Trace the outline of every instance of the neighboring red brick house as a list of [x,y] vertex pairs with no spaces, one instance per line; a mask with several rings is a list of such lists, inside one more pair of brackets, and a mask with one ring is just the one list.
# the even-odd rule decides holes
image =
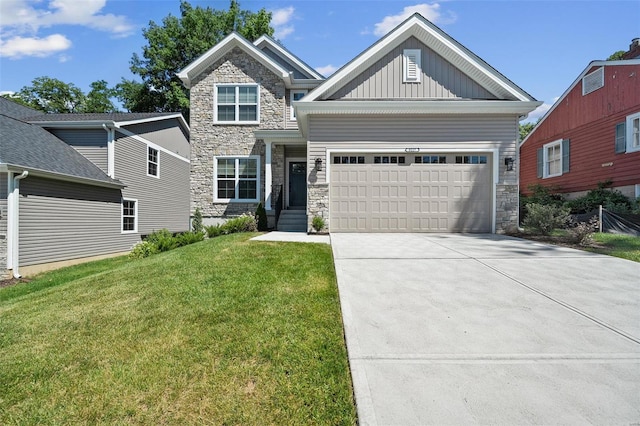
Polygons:
[[[545,115],[520,145],[520,186],[522,194],[529,194],[531,185],[540,184],[570,196],[578,196],[591,189],[596,188],[599,182],[612,181],[612,187],[631,197],[640,197],[640,58],[616,61],[592,61]],[[627,55],[638,51],[638,38],[634,40]]]

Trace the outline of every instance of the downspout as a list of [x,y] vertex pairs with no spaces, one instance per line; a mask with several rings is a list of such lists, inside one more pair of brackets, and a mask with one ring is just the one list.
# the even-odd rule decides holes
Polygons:
[[11,246],[10,250],[12,251],[12,265],[13,277],[17,279],[22,277],[19,273],[19,200],[20,196],[19,181],[27,177],[29,172],[23,170],[22,174],[13,177],[12,206],[12,233]]
[[103,129],[107,132],[107,169],[108,167],[107,174],[110,178],[115,178],[115,149],[114,145],[115,137],[115,129],[112,127],[110,127],[105,123],[102,124]]

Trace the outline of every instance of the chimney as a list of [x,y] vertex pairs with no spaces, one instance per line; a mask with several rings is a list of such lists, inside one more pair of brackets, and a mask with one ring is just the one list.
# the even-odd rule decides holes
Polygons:
[[622,58],[625,59],[631,59],[640,58],[640,38],[634,38],[631,43],[629,47],[629,51],[623,54]]

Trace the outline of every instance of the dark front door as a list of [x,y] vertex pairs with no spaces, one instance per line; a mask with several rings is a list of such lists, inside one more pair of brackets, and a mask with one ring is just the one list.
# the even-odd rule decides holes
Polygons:
[[289,162],[289,208],[305,208],[306,204],[306,162]]

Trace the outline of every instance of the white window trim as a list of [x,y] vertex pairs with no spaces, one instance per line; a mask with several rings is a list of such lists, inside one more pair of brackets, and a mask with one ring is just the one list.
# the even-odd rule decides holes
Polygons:
[[[149,176],[155,178],[160,178],[160,151],[156,148],[152,146],[147,145],[147,176]],[[151,149],[155,150],[157,154],[156,156],[157,160],[156,163],[151,162],[149,159],[149,150],[152,150]],[[156,164],[156,169],[157,175],[149,174],[149,163],[154,164]]]
[[[403,83],[421,83],[422,78],[421,53],[421,49],[404,49],[403,54]],[[416,71],[416,77],[409,76],[409,64],[410,62],[409,57],[415,57]]]
[[[137,199],[127,198],[123,198],[120,209],[121,211],[121,219],[120,223],[121,227],[121,234],[131,234],[138,233],[138,210],[139,204]],[[124,213],[123,209],[125,201],[133,202],[135,203],[134,214],[134,230],[124,230]]]
[[294,101],[294,94],[300,93],[301,94],[306,95],[308,92],[308,90],[291,90],[290,93],[290,117],[291,121],[296,119],[295,115],[295,111],[293,103]]
[[[231,203],[250,203],[259,202],[261,198],[261,165],[260,156],[226,155],[214,156],[213,185],[213,198],[214,202]],[[218,159],[226,159],[232,159],[236,160],[235,170],[237,175],[234,178],[237,184],[239,180],[238,174],[239,170],[237,160],[242,159],[255,159],[257,163],[256,176],[256,199],[243,199],[233,198],[227,199],[218,197],[218,187],[217,164]]]
[[[549,178],[561,176],[563,173],[562,161],[563,161],[562,139],[560,139],[543,145],[543,178]],[[560,173],[550,174],[548,172],[548,149],[555,146],[559,146],[560,150],[559,158],[560,162]]]
[[[214,116],[214,123],[221,124],[244,125],[251,125],[260,124],[260,85],[256,83],[238,83],[230,84],[224,83],[226,84],[214,84],[213,102]],[[247,87],[249,86],[257,88],[257,100],[256,121],[239,121],[239,95],[237,87]],[[236,109],[235,113],[236,121],[224,121],[218,120],[218,104],[217,100],[218,98],[217,93],[218,87],[236,87],[236,101],[235,105]]]
[[633,120],[640,120],[640,112],[633,114],[626,117],[626,153],[640,151],[640,146],[633,147]]

